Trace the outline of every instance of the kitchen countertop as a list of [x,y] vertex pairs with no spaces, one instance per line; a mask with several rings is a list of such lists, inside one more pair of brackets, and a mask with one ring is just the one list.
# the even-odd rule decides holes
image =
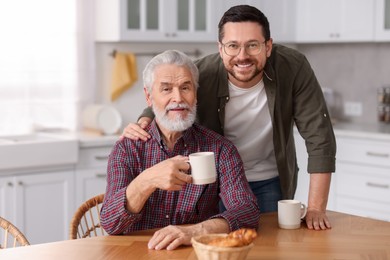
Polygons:
[[[336,122],[333,126],[336,136],[345,137],[355,137],[368,139],[375,140],[390,140],[390,124],[382,124],[378,123],[368,124],[363,124],[344,122]],[[80,148],[107,146],[114,145],[116,141],[120,139],[120,134],[109,135],[105,135],[97,131],[89,130],[82,130],[77,132],[61,131],[56,131],[50,132],[58,135],[62,135],[78,139]]]
[[[346,137],[363,138],[373,140],[381,140],[390,141],[390,124],[378,123],[366,124],[362,124],[346,122],[337,122],[333,125],[334,131],[336,136],[342,137]],[[81,148],[95,147],[103,146],[114,145],[117,140],[119,140],[120,134],[112,135],[104,135],[99,132],[90,130],[83,130],[83,131],[72,133],[72,135],[79,139],[79,143]]]
[[368,139],[375,140],[390,140],[390,124],[379,124],[381,123],[365,124],[349,123],[343,122],[338,122],[333,125],[334,131],[336,136],[345,137],[355,137]]
[[53,133],[57,135],[63,135],[64,137],[71,138],[78,140],[79,146],[81,148],[96,147],[105,146],[109,146],[114,145],[116,141],[120,139],[120,134],[106,135],[105,135],[98,131],[84,129],[84,130],[74,132],[65,130],[55,131],[45,131],[43,132]]
[[114,145],[117,140],[119,140],[120,135],[104,135],[98,132],[90,131],[85,130],[87,131],[83,131],[75,133],[75,136],[78,138],[80,147],[81,148],[95,147],[104,146]]

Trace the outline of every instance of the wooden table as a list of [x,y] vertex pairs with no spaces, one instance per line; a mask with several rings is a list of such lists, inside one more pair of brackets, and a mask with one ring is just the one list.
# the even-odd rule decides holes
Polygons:
[[[316,231],[308,230],[304,225],[298,230],[282,230],[277,227],[277,213],[262,214],[260,222],[259,236],[255,241],[255,245],[250,252],[247,259],[336,259],[390,259],[390,222],[380,221],[329,211],[328,215],[332,223],[332,230]],[[78,259],[135,259],[139,260],[146,259],[197,259],[192,247],[188,246],[171,251],[163,250],[159,251],[147,249],[147,243],[151,236],[151,231],[142,231],[134,235],[124,236],[107,236],[65,241],[0,250],[0,259],[35,259],[39,260],[52,259],[56,260],[65,259],[73,260]]]

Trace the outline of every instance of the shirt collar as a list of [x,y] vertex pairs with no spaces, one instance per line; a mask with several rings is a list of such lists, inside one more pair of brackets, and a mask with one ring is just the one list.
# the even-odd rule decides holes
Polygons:
[[[151,138],[155,140],[160,144],[164,143],[159,129],[155,119],[154,119],[150,125],[149,134],[153,137]],[[182,136],[177,140],[177,144],[180,140],[184,140],[184,144],[186,144],[194,142],[194,131],[195,131],[193,126],[191,126],[191,127],[184,131]]]

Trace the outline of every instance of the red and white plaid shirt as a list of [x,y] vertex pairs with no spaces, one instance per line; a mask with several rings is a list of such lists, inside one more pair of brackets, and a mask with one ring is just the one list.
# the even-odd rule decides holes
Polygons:
[[[104,201],[101,212],[101,223],[104,229],[110,234],[126,234],[133,231],[165,227],[169,225],[192,224],[198,223],[211,218],[224,218],[229,224],[231,230],[242,228],[257,228],[260,214],[256,199],[251,190],[245,176],[242,161],[235,146],[228,140],[216,133],[197,124],[186,130],[175,145],[173,151],[168,150],[164,144],[154,120],[147,129],[152,138],[147,141],[134,141],[127,138],[117,141],[110,155],[108,163],[107,187]],[[168,191],[157,189],[149,198],[139,214],[133,214],[126,209],[126,189],[130,182],[146,169],[162,161],[177,155],[187,156],[192,153],[212,150],[215,154],[217,173],[217,181],[211,184],[203,185],[186,184],[181,191]],[[218,204],[221,198],[227,210],[220,214]]]

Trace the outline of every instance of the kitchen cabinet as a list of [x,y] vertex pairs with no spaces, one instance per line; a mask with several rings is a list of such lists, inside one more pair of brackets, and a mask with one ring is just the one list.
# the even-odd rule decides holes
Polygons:
[[108,157],[112,149],[112,145],[106,145],[108,146],[94,147],[85,147],[80,149],[80,158],[75,170],[76,180],[76,201],[77,205],[81,205],[83,202],[92,197],[105,192],[106,186],[107,167]]
[[297,0],[297,12],[296,39],[298,43],[333,42],[359,42],[372,41],[374,38],[374,21],[375,1],[369,0],[330,0],[326,1],[320,0]]
[[110,0],[97,0],[95,3],[96,41],[107,42],[127,41],[138,42],[146,41],[169,42],[217,42],[217,26],[215,17],[213,12],[216,8],[217,1],[213,0]]
[[[308,157],[304,140],[300,135],[296,129],[294,131],[294,137],[296,149],[297,157],[297,161],[299,169],[297,184],[297,187],[295,195],[295,199],[299,200],[307,205],[308,201],[309,189],[310,179],[310,175],[307,171],[307,167]],[[335,210],[336,199],[335,194],[336,186],[334,173],[332,177],[327,207],[328,210]]]
[[218,17],[218,21],[229,8],[236,5],[248,4],[257,8],[264,13],[268,20],[270,24],[271,36],[275,43],[289,43],[294,42],[295,38],[296,14],[296,10],[297,6],[296,1],[286,0],[277,0],[279,1],[271,0],[223,0],[219,8],[216,12],[216,17]]
[[378,41],[390,41],[390,0],[376,0],[375,3],[376,3],[375,24],[375,40]]
[[344,136],[337,136],[338,152],[337,158],[338,158],[336,179],[337,187],[336,195],[337,199],[336,207],[337,211],[383,220],[390,221],[390,141],[382,140],[374,140]]
[[[382,220],[390,221],[390,140],[372,139],[354,135],[354,133],[341,133],[335,130],[335,134],[337,143],[336,166],[336,172],[332,174],[331,188],[329,194],[328,209],[350,214]],[[306,170],[307,164],[307,157],[306,148],[303,140],[295,129],[294,135],[299,169],[298,184],[295,198],[304,202],[308,200],[309,182],[309,175]]]
[[31,244],[35,244],[63,240],[68,238],[69,223],[74,210],[74,175],[73,170],[63,170],[59,171],[50,171],[42,173],[32,173],[2,177],[0,179],[0,187],[1,214],[18,227],[25,235]]
[[12,177],[0,177],[0,216],[1,216],[9,221],[14,220],[14,206],[15,204],[14,199],[10,194],[12,193],[13,189],[14,182]]

